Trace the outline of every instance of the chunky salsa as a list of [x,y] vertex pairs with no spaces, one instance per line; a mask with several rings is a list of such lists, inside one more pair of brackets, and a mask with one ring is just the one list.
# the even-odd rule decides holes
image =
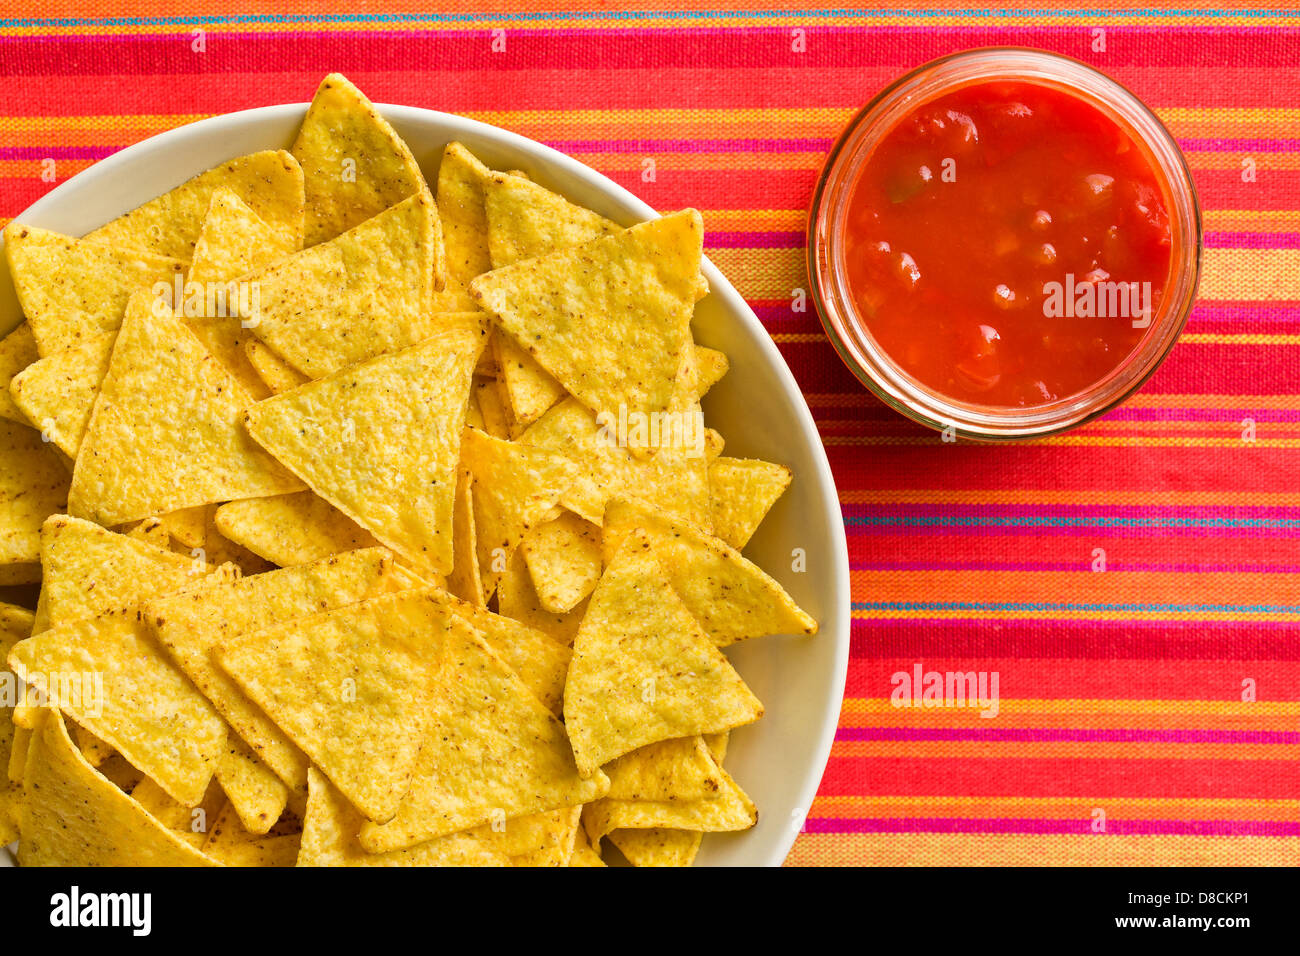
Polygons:
[[1075,395],[1104,378],[1136,348],[1157,309],[1171,268],[1170,223],[1159,179],[1143,150],[1126,130],[1090,102],[1062,90],[1023,80],[971,84],[917,107],[883,137],[868,158],[851,190],[843,239],[847,281],[862,321],[883,351],[918,382],[957,401],[990,406],[1035,406]]

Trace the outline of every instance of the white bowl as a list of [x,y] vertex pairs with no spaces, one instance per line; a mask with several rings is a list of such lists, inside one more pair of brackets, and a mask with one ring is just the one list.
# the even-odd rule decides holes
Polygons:
[[[790,466],[795,479],[746,549],[746,555],[775,577],[821,625],[817,636],[774,636],[747,641],[728,650],[731,660],[766,707],[759,723],[734,731],[726,768],[754,800],[760,811],[758,826],[742,833],[706,835],[698,859],[700,865],[780,865],[787,855],[818,788],[836,730],[845,681],[850,637],[850,590],[845,536],[831,471],[810,412],[791,373],[755,314],[721,273],[707,260],[703,268],[712,292],[697,306],[694,327],[698,341],[730,356],[731,372],[705,397],[705,420],[725,436],[728,456],[761,458]],[[204,120],[160,134],[108,157],[49,192],[16,220],[78,237],[226,159],[264,149],[289,147],[306,110],[305,103],[249,110]],[[432,183],[444,144],[458,139],[492,168],[522,170],[539,183],[625,226],[657,216],[654,210],[622,187],[575,160],[531,140],[473,120],[419,108],[380,105],[380,110],[407,142]],[[792,553],[797,547],[806,553],[806,572],[792,572]],[[0,311],[14,309],[11,289],[0,289]]]

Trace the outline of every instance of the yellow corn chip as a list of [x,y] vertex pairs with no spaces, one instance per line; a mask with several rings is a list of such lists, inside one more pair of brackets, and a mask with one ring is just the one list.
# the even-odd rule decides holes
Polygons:
[[312,767],[309,778],[309,796],[298,866],[510,866],[510,859],[474,833],[461,832],[389,852],[369,853],[360,846],[356,835],[366,821],[318,771]]
[[507,335],[497,335],[492,337],[501,382],[506,392],[514,420],[521,427],[527,427],[565,396],[564,388],[523,349]]
[[42,798],[23,801],[19,861],[22,866],[203,866],[212,864],[199,851],[155,820],[108,779],[96,772],[75,749],[57,712],[46,711],[33,735],[25,775],[25,785]]
[[572,204],[557,194],[526,179],[504,173],[492,173],[483,181],[483,197],[491,265],[495,269],[587,242],[600,236],[623,232],[620,226],[589,210]]
[[642,502],[622,498],[607,505],[604,541],[606,559],[632,529],[644,530],[675,591],[715,644],[721,647],[746,639],[771,634],[817,633],[817,622],[800,609],[776,581],[725,543],[684,522],[677,521]]
[[267,150],[232,159],[201,174],[89,234],[85,238],[96,242],[138,249],[188,262],[192,258],[215,192],[222,188],[229,188],[263,220],[275,229],[277,245],[301,246],[303,231],[303,174],[293,157],[284,150]]
[[329,241],[307,249],[240,279],[261,291],[254,306],[246,312],[245,324],[283,359],[309,378],[318,378],[377,355],[406,348],[448,328],[473,328],[482,332],[482,315],[460,313],[444,314],[432,312],[436,254],[441,247],[438,222],[430,195],[423,191]]
[[229,799],[243,826],[248,832],[259,835],[266,833],[282,815],[288,799],[288,788],[257,756],[255,752],[236,734],[228,734],[226,752],[219,761],[214,772],[222,790]]
[[478,566],[476,532],[474,524],[472,478],[468,472],[462,471],[458,475],[453,517],[453,567],[447,575],[448,590],[458,598],[480,607],[486,607],[487,603]]
[[598,769],[588,780],[579,778],[563,724],[535,698],[504,662],[460,618],[452,618],[437,687],[433,718],[429,723],[410,788],[394,819],[386,824],[366,823],[361,829],[361,845],[372,853],[396,849],[500,819],[529,815],[589,802],[604,794],[609,782]]
[[501,615],[521,622],[547,635],[553,640],[566,646],[571,646],[587,607],[590,598],[585,599],[568,613],[556,614],[545,609],[538,598],[521,551],[516,550],[507,563],[506,571],[500,577],[497,589],[498,608]]
[[689,327],[700,264],[703,229],[698,212],[687,210],[573,247],[499,269],[470,283],[471,295],[498,318],[498,324],[568,391],[594,411],[618,415],[622,411],[646,416],[683,408],[695,394],[696,380]]
[[484,186],[492,173],[460,143],[452,142],[445,148],[439,169],[437,185],[437,205],[446,247],[447,268],[450,276],[463,285],[467,285],[477,276],[492,268],[488,247],[488,231],[484,200]]
[[490,436],[504,440],[510,440],[510,430],[507,410],[504,405],[498,384],[495,379],[479,380],[476,375],[473,393],[483,431]]
[[228,803],[219,813],[202,846],[202,851],[206,856],[227,866],[248,867],[293,867],[296,862],[302,837],[301,828],[286,828],[278,821],[271,831],[263,834],[253,833],[243,827],[232,803]]
[[[10,702],[14,700],[17,692],[17,679],[4,662],[15,643],[30,636],[34,619],[32,612],[9,604],[0,603],[0,768],[8,768],[14,750],[15,726],[12,719],[14,707]],[[7,845],[18,837],[19,810],[22,792],[20,787],[16,787],[6,778],[0,780],[0,845]]]
[[132,604],[146,597],[194,585],[210,570],[183,556],[139,540],[109,531],[93,523],[65,515],[53,515],[45,522],[41,530],[41,558],[44,569],[42,606],[37,615],[36,633]]
[[566,454],[581,464],[578,477],[560,500],[564,506],[594,523],[602,524],[606,501],[612,497],[635,494],[667,513],[708,528],[711,524],[707,455],[698,453],[694,447],[662,448],[650,459],[637,458],[618,444],[616,433],[598,423],[596,415],[576,400],[568,399],[552,408],[520,437],[519,442]]
[[375,548],[351,552],[318,562],[213,585],[144,602],[142,614],[172,658],[262,760],[288,787],[305,787],[307,758],[213,661],[212,650],[223,642],[237,643],[250,632],[285,623],[320,610],[352,604],[381,592],[389,558],[386,550]]
[[193,685],[168,660],[140,620],[137,610],[130,606],[52,628],[15,646],[8,661],[15,672],[49,701],[115,749],[164,788],[171,797],[190,807],[202,799],[225,742],[226,724]]
[[510,556],[528,530],[548,515],[579,472],[578,466],[565,456],[538,447],[503,441],[472,429],[466,429],[462,442],[462,464],[474,478],[473,508],[477,540],[478,564],[484,580],[484,595],[491,596]]
[[644,534],[629,533],[598,584],[576,638],[565,691],[564,714],[579,769],[588,775],[618,756],[660,740],[704,733],[715,733],[753,722],[762,715],[762,706],[719,650],[715,647],[671,587]]
[[267,397],[269,391],[249,359],[244,347],[254,336],[242,326],[236,308],[239,302],[261,294],[249,283],[242,281],[226,286],[227,281],[263,268],[300,249],[300,236],[284,235],[265,222],[230,189],[222,188],[215,191],[199,238],[183,292],[183,301],[176,303],[177,311],[186,317],[186,324],[207,349],[240,383],[253,398]]
[[410,591],[375,598],[240,637],[216,649],[217,662],[368,819],[384,822],[392,819],[410,784],[415,761],[433,717],[448,611],[426,592]]
[[239,544],[225,537],[216,526],[215,520],[217,505],[207,506],[207,525],[202,556],[208,563],[217,565],[229,563],[239,568],[243,575],[248,576],[256,575],[273,569],[275,565]]
[[89,764],[97,768],[111,758],[115,752],[112,747],[79,724],[71,723],[70,730],[75,742]]
[[215,822],[225,803],[225,795],[216,783],[210,784],[201,802],[192,807],[179,803],[154,781],[146,775],[130,791],[132,799],[164,827],[178,834],[193,845],[201,847],[207,839],[210,828]]
[[718,798],[722,788],[720,769],[700,736],[666,739],[630,752],[612,761],[603,768],[610,780],[610,789],[606,799],[620,801],[685,802]]
[[307,208],[305,245],[312,246],[337,236],[425,188],[423,177],[408,147],[362,93],[341,74],[333,73],[321,81],[291,150],[305,174]]
[[0,417],[28,425],[31,421],[10,398],[10,388],[12,380],[17,374],[38,360],[39,356],[29,323],[23,322],[0,340]]
[[540,524],[523,538],[521,546],[536,593],[543,608],[554,613],[567,613],[590,594],[600,577],[602,569],[601,529],[570,511],[563,510],[558,518]]
[[41,525],[49,515],[67,508],[68,472],[54,450],[32,429],[7,420],[0,420],[0,567],[35,563],[39,558]]
[[76,239],[34,227],[11,223],[5,230],[5,248],[16,289],[40,355],[47,356],[66,349],[95,334],[120,328],[129,298],[137,291],[162,282],[168,289],[185,269],[185,262],[140,251]]
[[10,392],[13,401],[46,438],[52,441],[71,458],[76,459],[107,369],[118,332],[111,331],[93,334],[69,348],[54,353],[33,363],[10,381]]
[[477,828],[474,832],[483,834],[483,839],[491,842],[495,839],[502,848],[509,846],[507,853],[514,867],[567,867],[574,853],[582,812],[582,806],[574,806],[544,813],[505,821],[501,831],[496,831],[490,826]]
[[201,505],[170,512],[159,517],[171,537],[180,545],[189,549],[204,547],[207,522],[210,506]]
[[122,527],[121,532],[127,536],[164,550],[170,549],[170,536],[167,531],[165,524],[158,518],[148,518]]
[[698,385],[698,394],[701,398],[729,371],[729,359],[723,352],[697,345],[694,350],[697,363]]
[[792,473],[787,467],[758,460],[719,457],[709,464],[709,480],[712,497],[713,530],[715,535],[737,551],[742,550],[772,506],[792,481]]
[[634,867],[687,867],[692,864],[702,841],[702,832],[657,828],[647,829],[628,829],[616,830],[608,834],[608,839]]
[[220,506],[216,511],[215,521],[217,529],[227,538],[280,567],[305,564],[344,552],[377,546],[376,538],[312,491],[305,491],[288,495],[247,499]]
[[301,484],[261,450],[244,433],[239,423],[251,399],[178,320],[151,307],[154,301],[146,294],[132,298],[79,455],[69,496],[69,511],[111,525],[206,503],[296,491]]
[[248,428],[253,437],[326,499],[417,568],[445,575],[453,563],[452,517],[461,435],[473,367],[480,347],[479,338],[468,332],[456,330],[393,354],[379,357],[255,405],[248,411]]
[[724,732],[717,734],[711,734],[703,735],[704,741],[715,761],[720,767],[723,762],[728,748],[730,732]]
[[574,849],[568,864],[571,867],[602,867],[606,866],[600,855],[591,846],[582,827],[578,826],[575,835]]
[[310,380],[278,356],[260,340],[250,338],[244,342],[244,350],[248,361],[263,383],[270,394],[278,394],[296,387]]

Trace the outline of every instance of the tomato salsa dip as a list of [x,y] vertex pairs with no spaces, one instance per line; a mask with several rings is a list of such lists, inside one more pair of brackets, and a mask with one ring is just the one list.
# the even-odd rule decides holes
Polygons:
[[853,372],[890,404],[921,422],[976,438],[1020,438],[1060,431],[1112,407],[1142,383],[1168,351],[1189,312],[1199,268],[1200,222],[1190,175],[1172,137],[1133,95],[1083,64],[1037,51],[987,50],[955,55],[908,75],[880,95],[851,125],[829,160],[810,216],[810,265],[815,299],[828,332]]

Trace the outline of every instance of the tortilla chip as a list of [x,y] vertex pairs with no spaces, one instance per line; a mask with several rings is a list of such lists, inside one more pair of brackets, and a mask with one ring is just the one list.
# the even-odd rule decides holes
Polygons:
[[722,541],[641,502],[621,498],[607,505],[604,542],[606,559],[632,529],[642,529],[660,559],[676,593],[716,645],[722,647],[749,638],[773,634],[816,634],[818,623],[795,604],[779,583]]
[[702,841],[702,832],[656,828],[648,829],[627,829],[615,830],[607,835],[609,840],[634,867],[687,867],[692,864]]
[[30,564],[39,560],[41,526],[48,515],[66,509],[69,477],[66,468],[50,446],[42,442],[39,433],[25,426],[6,420],[0,420],[0,566]]
[[425,188],[423,176],[409,148],[368,100],[348,79],[334,72],[324,78],[316,92],[291,150],[303,169],[306,189],[306,246],[312,246],[331,239]]
[[524,555],[535,590],[542,607],[554,613],[567,613],[592,592],[602,572],[601,528],[565,509],[557,518],[540,524],[523,538],[520,547]]
[[711,462],[720,457],[724,448],[725,442],[721,434],[714,429],[710,428],[705,428],[705,456],[707,461]]
[[200,803],[225,744],[226,724],[208,702],[167,658],[140,621],[135,607],[126,607],[54,627],[16,646],[9,657],[12,669],[50,702],[119,752],[185,806]]
[[458,142],[452,142],[445,147],[438,174],[437,189],[437,206],[446,248],[447,269],[451,277],[466,286],[477,276],[492,268],[488,247],[488,228],[484,202],[484,188],[492,172]]
[[387,824],[366,823],[361,829],[361,845],[372,853],[395,849],[500,819],[529,815],[592,801],[605,793],[609,781],[597,770],[587,781],[579,778],[563,724],[546,709],[511,670],[462,619],[453,617],[434,699],[434,714],[424,739],[409,792],[399,805],[396,817]]
[[228,640],[214,652],[220,665],[368,819],[385,822],[393,818],[411,782],[413,767],[435,712],[444,633],[450,617],[442,604],[423,591],[410,591],[378,597]]
[[698,394],[701,398],[720,380],[724,377],[729,369],[729,360],[724,352],[696,345],[694,350],[697,362],[698,382]]
[[248,362],[260,378],[269,394],[278,394],[292,389],[311,380],[280,358],[267,346],[259,340],[251,338],[244,342],[244,350]]
[[723,786],[720,769],[700,736],[666,739],[630,752],[612,761],[603,768],[611,782],[607,800],[664,802],[674,800],[685,802],[717,798]]
[[576,830],[573,852],[568,863],[569,867],[605,867],[606,865],[599,853],[594,850],[587,838],[583,829],[580,825]]
[[649,415],[683,408],[695,394],[695,369],[689,357],[692,344],[689,328],[700,264],[703,229],[698,212],[691,209],[632,227],[627,231],[500,269],[476,279],[470,286],[471,295],[498,319],[498,325],[569,391],[591,409],[618,415],[621,410]]
[[[252,297],[251,287],[232,286],[223,300],[215,300],[215,294],[228,281],[266,267],[301,248],[300,237],[280,234],[263,220],[230,189],[222,188],[215,192],[198,241],[183,293],[185,302],[177,307],[186,317],[186,324],[202,343],[255,399],[265,398],[269,391],[249,359],[244,347],[253,338],[252,333],[243,327],[232,306],[243,296]],[[209,304],[219,306],[209,314]]]
[[374,537],[329,503],[310,490],[293,494],[231,502],[216,509],[215,524],[225,537],[280,567],[311,563],[336,554],[379,545]]
[[468,472],[463,471],[458,474],[453,517],[453,567],[447,575],[448,590],[457,597],[479,607],[486,607],[487,601],[483,591],[482,578],[478,566],[476,532],[474,524],[472,478]]
[[758,720],[764,709],[731,665],[709,639],[674,592],[644,533],[628,534],[598,584],[576,638],[565,691],[564,713],[578,768],[587,775],[617,757],[660,740],[726,730]]
[[33,363],[10,381],[10,392],[13,401],[27,418],[41,430],[44,438],[52,441],[71,458],[76,459],[91,417],[118,333],[111,331],[93,334],[71,347],[49,355]]
[[211,652],[223,642],[238,643],[248,633],[290,622],[318,611],[352,604],[382,592],[389,554],[376,547],[328,558],[319,562],[225,582],[145,602],[140,612],[174,660],[260,758],[288,787],[303,788],[306,782],[307,758],[215,663]]
[[491,826],[477,827],[473,832],[482,834],[482,839],[497,846],[510,857],[512,865],[516,867],[567,867],[573,855],[580,826],[582,806],[573,806],[540,814],[506,820],[498,831]]
[[71,723],[69,729],[74,740],[88,763],[97,768],[113,756],[115,752],[112,747],[79,724]]
[[[17,679],[4,662],[15,643],[30,637],[34,616],[31,611],[0,602],[0,688],[4,689],[0,696],[0,768],[8,768],[13,750],[16,729],[12,719],[14,707],[10,702],[17,687]],[[0,846],[9,844],[18,837],[19,813],[22,789],[14,786],[7,778],[0,779]]]
[[16,289],[40,355],[49,356],[98,333],[119,328],[129,299],[135,292],[163,282],[168,289],[185,270],[185,261],[103,243],[76,239],[34,227],[11,223],[4,231],[6,253]]
[[0,340],[0,417],[28,425],[30,420],[13,401],[10,395],[11,380],[20,372],[38,360],[39,356],[29,323],[23,322]]
[[207,503],[297,491],[301,484],[243,434],[240,422],[251,398],[176,318],[150,307],[154,300],[144,293],[131,300],[78,458],[68,502],[71,513],[111,525]]
[[225,804],[225,796],[220,787],[214,783],[210,784],[201,802],[192,807],[179,803],[154,781],[146,775],[130,791],[132,799],[164,827],[179,834],[192,845],[201,847],[207,839],[209,831]]
[[709,734],[703,736],[704,741],[717,764],[721,767],[728,749],[730,732],[724,732],[717,734]]
[[243,827],[233,804],[228,803],[219,813],[202,846],[202,851],[206,856],[227,866],[250,867],[291,867],[295,865],[302,836],[301,827],[284,828],[280,822],[265,834],[251,833]]
[[259,300],[246,313],[246,325],[284,360],[310,378],[323,377],[355,363],[410,346],[450,327],[481,329],[482,315],[469,319],[462,312],[445,315],[431,310],[437,252],[441,247],[438,222],[430,194],[421,192],[329,241],[298,253],[241,279],[261,290]]
[[651,458],[638,458],[616,443],[616,436],[598,423],[596,415],[575,399],[567,399],[551,409],[519,438],[521,443],[545,448],[568,455],[581,464],[577,479],[561,498],[561,504],[595,524],[603,523],[606,502],[612,497],[635,494],[667,513],[707,528],[711,525],[707,456],[688,448],[662,448]]
[[713,530],[715,535],[737,551],[742,550],[772,506],[781,496],[792,480],[792,472],[784,466],[758,460],[719,457],[709,464],[709,480],[712,497]]
[[519,427],[526,427],[537,419],[566,395],[564,388],[523,349],[506,335],[493,336],[493,345],[500,374],[500,383],[504,389],[513,418]]
[[215,776],[245,829],[253,834],[263,835],[275,824],[285,809],[288,797],[288,788],[258,757],[254,751],[236,734],[228,734],[226,751],[215,768]]
[[148,518],[122,527],[121,533],[131,538],[151,545],[162,550],[169,550],[171,539],[163,522],[157,518]]
[[590,241],[601,236],[623,232],[622,228],[588,209],[572,204],[557,194],[526,179],[504,173],[492,173],[483,182],[484,207],[492,270]]
[[460,832],[405,848],[383,853],[369,853],[361,847],[357,835],[365,820],[343,797],[316,768],[312,768],[309,777],[309,796],[298,866],[510,866],[510,859],[474,833]]
[[501,615],[518,621],[545,634],[558,643],[571,647],[590,599],[585,599],[568,613],[558,614],[545,609],[538,598],[522,552],[517,549],[507,563],[506,571],[502,573],[497,586],[498,609]]
[[266,150],[235,158],[192,178],[166,193],[90,233],[85,238],[96,242],[138,249],[188,262],[193,258],[214,193],[221,188],[230,189],[262,219],[275,229],[277,245],[301,246],[303,231],[303,173],[294,158],[285,150]]
[[111,532],[93,523],[65,515],[53,515],[45,522],[41,530],[41,556],[44,572],[42,595],[43,605],[37,614],[36,633],[132,604],[146,597],[191,586],[211,570],[186,557],[129,536]]
[[578,473],[578,466],[565,456],[541,448],[500,440],[471,428],[466,430],[462,442],[462,464],[474,478],[473,510],[477,537],[478,563],[483,579],[484,595],[491,596],[511,554],[527,532],[549,514]]
[[204,866],[213,864],[183,839],[160,824],[114,784],[91,768],[73,745],[57,712],[45,711],[33,735],[25,775],[26,786],[42,798],[23,801],[19,861],[22,866]]
[[504,440],[510,440],[509,415],[496,380],[492,379],[482,381],[477,379],[477,370],[474,388],[474,397],[483,431],[490,436]]
[[456,330],[401,351],[379,357],[255,405],[248,411],[248,428],[252,436],[324,498],[416,567],[442,574],[451,570],[453,561],[452,514],[462,430],[472,372],[481,342],[470,333]]

